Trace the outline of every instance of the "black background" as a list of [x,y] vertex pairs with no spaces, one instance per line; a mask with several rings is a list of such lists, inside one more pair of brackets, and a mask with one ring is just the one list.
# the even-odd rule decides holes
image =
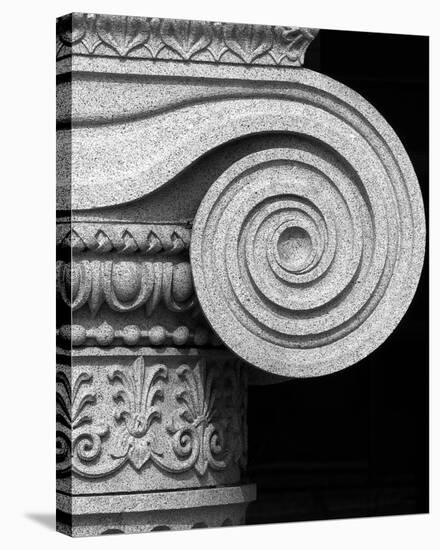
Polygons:
[[[322,378],[292,381],[270,386],[250,387],[248,415],[249,435],[249,479],[257,484],[258,499],[248,507],[247,523],[257,523],[428,512],[428,271],[426,257],[424,270],[414,301],[396,330],[381,347],[355,366]],[[306,54],[306,67],[331,77],[355,90],[372,103],[394,129],[405,147],[414,166],[422,190],[426,211],[428,203],[428,37],[322,30]]]

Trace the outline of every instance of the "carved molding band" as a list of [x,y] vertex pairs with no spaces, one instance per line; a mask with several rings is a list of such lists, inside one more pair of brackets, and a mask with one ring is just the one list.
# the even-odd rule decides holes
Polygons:
[[57,504],[59,527],[62,531],[72,536],[104,535],[122,533],[138,533],[142,532],[227,526],[244,524],[246,504],[256,498],[255,486],[250,485],[229,486],[175,491],[110,495],[68,496],[57,492]]
[[197,302],[193,287],[191,269],[189,262],[182,262],[176,263],[168,262],[97,260],[82,260],[77,262],[67,263],[61,261],[57,262],[57,289],[64,303],[74,311],[88,305],[92,318],[96,315],[104,303],[114,312],[125,313],[144,307],[146,317],[150,317],[160,302],[171,312],[180,313],[193,309]]
[[104,322],[97,327],[87,328],[79,324],[61,326],[57,331],[57,335],[73,346],[93,345],[106,346],[121,344],[128,346],[159,346],[170,345],[178,347],[192,345],[198,347],[210,345],[216,347],[222,344],[218,337],[205,327],[200,326],[193,329],[184,325],[179,326],[174,329],[170,330],[161,325],[155,325],[147,329],[137,325],[127,325],[122,328],[116,328]]
[[59,223],[57,227],[57,244],[61,249],[66,248],[71,249],[73,253],[77,253],[90,251],[99,254],[104,254],[113,252],[123,254],[143,254],[147,256],[159,254],[173,256],[188,250],[190,241],[190,229],[179,225],[128,224],[114,223],[88,223],[72,222],[70,223]]
[[[57,488],[62,489],[73,471],[74,477],[69,481],[81,492],[112,491],[125,490],[128,478],[132,489],[150,487],[154,490],[178,486],[194,486],[209,485],[212,481],[228,483],[238,482],[246,461],[246,387],[245,372],[237,361],[211,360],[208,366],[205,359],[189,357],[184,363],[181,358],[164,358],[163,362],[141,356],[135,359],[122,358],[115,364],[115,359],[94,359],[92,364],[76,365],[72,368],[59,365],[57,373],[57,459],[59,483]],[[95,483],[89,484],[86,479],[94,479]],[[99,490],[99,479],[103,486]]]
[[[236,526],[245,524],[245,512],[248,502],[238,505],[231,504],[213,507],[212,511],[206,507],[145,513],[140,514],[132,513],[113,514],[109,513],[102,514],[79,515],[68,519],[65,523],[59,520],[57,524],[57,530],[67,535],[76,537],[121,534],[130,534],[191,529],[197,529]],[[205,499],[209,502],[210,497],[208,493]]]
[[294,27],[253,25],[181,20],[76,13],[58,19],[57,34],[57,59],[73,54],[142,58],[149,59],[241,64],[281,65],[298,67],[302,66],[307,48],[317,33],[316,29]]

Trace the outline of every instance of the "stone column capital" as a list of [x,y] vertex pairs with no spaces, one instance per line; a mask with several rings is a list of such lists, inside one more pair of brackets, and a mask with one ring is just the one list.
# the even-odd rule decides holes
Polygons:
[[304,55],[318,30],[306,28],[75,13],[57,20],[57,272],[58,314],[57,423],[58,505],[61,530],[78,535],[243,523],[246,504],[256,496],[246,477],[247,439],[246,384],[325,375],[349,366],[373,352],[394,330],[414,297],[424,260],[425,222],[421,193],[408,155],[392,128],[368,101],[342,84],[304,67]]

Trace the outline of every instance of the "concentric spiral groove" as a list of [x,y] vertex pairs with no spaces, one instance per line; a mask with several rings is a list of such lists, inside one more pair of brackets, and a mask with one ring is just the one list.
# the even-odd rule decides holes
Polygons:
[[[285,376],[314,376],[338,370],[354,363],[378,346],[392,331],[409,304],[407,289],[402,286],[401,271],[409,268],[412,258],[408,251],[420,245],[420,236],[406,230],[402,214],[407,208],[420,217],[420,203],[410,204],[405,193],[396,194],[383,160],[359,133],[348,142],[338,139],[330,148],[311,140],[302,148],[269,149],[244,157],[229,168],[212,186],[203,200],[195,220],[191,248],[191,255],[196,291],[206,316],[225,343],[245,360],[267,371]],[[413,293],[421,266],[417,265]]]

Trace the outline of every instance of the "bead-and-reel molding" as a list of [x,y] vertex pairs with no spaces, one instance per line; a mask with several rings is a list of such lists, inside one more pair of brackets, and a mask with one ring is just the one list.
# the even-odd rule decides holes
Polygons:
[[[359,116],[356,125],[321,109],[309,106],[311,116],[303,117],[299,125],[297,146],[290,148],[266,149],[243,158],[228,168],[209,189],[200,206],[194,223],[191,245],[191,261],[196,291],[205,316],[226,345],[246,361],[268,372],[286,377],[312,377],[330,373],[352,365],[372,352],[391,334],[409,306],[417,286],[423,262],[425,238],[423,205],[416,177],[404,149],[387,123],[375,112],[375,128]],[[380,136],[383,128],[394,138],[391,144]]]

